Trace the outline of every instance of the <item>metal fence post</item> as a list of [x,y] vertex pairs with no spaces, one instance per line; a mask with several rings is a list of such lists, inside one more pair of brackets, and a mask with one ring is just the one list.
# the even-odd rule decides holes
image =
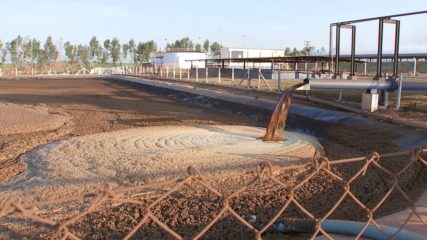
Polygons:
[[176,75],[175,65],[173,68],[173,79],[175,79]]
[[162,68],[161,67],[159,68],[160,72],[160,78],[163,78]]
[[190,81],[190,73],[191,69],[188,69],[187,72],[187,80]]
[[182,70],[180,67],[179,72],[179,80],[182,80]]
[[260,86],[261,76],[261,68],[258,68],[258,78],[257,89],[260,90]]
[[278,70],[278,91],[281,91],[281,66],[279,63]]
[[221,84],[221,68],[218,68],[218,83]]
[[166,79],[169,79],[169,68],[170,67],[166,66]]
[[403,73],[400,74],[399,82],[399,86],[397,91],[396,102],[396,108],[394,109],[399,110],[400,110],[401,102],[401,95],[402,89],[403,77]]
[[417,59],[415,58],[413,58],[414,62],[413,74],[414,78],[416,76],[417,68]]
[[198,82],[198,74],[199,76],[198,71],[198,67],[196,67],[196,82]]
[[205,68],[205,83],[208,83],[208,68]]
[[233,87],[234,83],[234,79],[235,78],[234,74],[235,76],[234,71],[234,66],[232,69],[232,77],[231,84]]

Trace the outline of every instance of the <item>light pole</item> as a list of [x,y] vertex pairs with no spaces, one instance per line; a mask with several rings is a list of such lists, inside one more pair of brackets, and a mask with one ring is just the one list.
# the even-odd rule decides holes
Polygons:
[[242,35],[243,39],[243,48],[246,48],[246,34],[244,34]]

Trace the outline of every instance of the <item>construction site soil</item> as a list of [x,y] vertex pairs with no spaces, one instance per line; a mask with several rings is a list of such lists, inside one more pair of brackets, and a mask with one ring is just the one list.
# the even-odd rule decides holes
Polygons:
[[[122,83],[118,83],[97,78],[92,79],[79,78],[75,79],[22,79],[16,80],[6,79],[0,80],[0,103],[40,106],[47,108],[49,113],[63,116],[69,119],[59,128],[33,132],[9,133],[0,135],[0,181],[3,187],[26,171],[26,166],[17,160],[20,156],[41,145],[78,136],[149,126],[240,125],[259,127],[265,127],[270,113],[266,112],[250,113],[251,109],[242,109],[242,114],[232,114],[218,111],[168,98],[167,94],[149,91]],[[304,132],[304,125],[315,130],[315,134],[324,149],[326,157],[332,160],[367,155],[375,151],[382,153],[399,151],[391,142],[395,137],[392,132],[374,128],[350,127],[332,123],[320,122],[312,119],[290,116],[289,125],[293,129]],[[179,195],[168,198],[156,207],[156,215],[167,224],[188,238],[192,233],[206,224],[220,206],[213,195],[196,193],[201,189],[194,188],[183,191]],[[125,204],[110,208],[102,208],[74,224],[74,229],[79,237],[94,239],[116,239],[125,235],[143,216],[141,209],[130,204]],[[261,191],[257,189],[249,189],[239,199],[244,199],[246,195],[257,200],[250,203],[235,201],[232,206],[243,216],[257,215],[257,225],[261,224],[286,201],[286,192],[276,186]],[[321,215],[342,195],[342,188],[329,176],[319,175],[298,193],[298,197],[315,216]],[[352,188],[356,195],[363,201],[372,206],[386,193],[392,184],[390,180],[379,171],[372,169]],[[423,192],[427,184],[427,171],[425,167],[415,165],[408,169],[400,184],[414,200]],[[232,219],[226,217],[205,236],[206,239],[225,239],[246,238],[251,235],[241,226],[234,223]],[[0,231],[4,238],[22,236],[33,239],[35,229],[42,232],[46,229],[28,224],[24,227],[11,224],[3,225],[0,220]],[[408,204],[399,194],[392,194],[382,207],[377,210],[376,218],[407,208]],[[333,218],[339,218],[366,221],[365,213],[353,203],[349,202],[333,214]],[[211,183],[225,192],[229,192],[237,188],[247,181],[248,177],[228,177]],[[138,232],[136,236],[165,239],[169,236],[151,224]],[[349,176],[361,167],[357,164],[347,164],[335,168],[344,176]],[[290,186],[303,177],[305,173],[302,169],[284,174]],[[406,163],[407,159],[394,159],[382,164],[391,169],[397,171]],[[159,194],[152,190],[149,194],[141,193],[135,198],[148,202]],[[295,218],[301,217],[301,212],[295,209],[287,210],[288,216]],[[84,203],[74,203],[73,206],[64,207],[61,212],[84,207]],[[50,238],[55,236],[47,233],[39,235],[43,238]],[[285,236],[291,239],[296,236]]]

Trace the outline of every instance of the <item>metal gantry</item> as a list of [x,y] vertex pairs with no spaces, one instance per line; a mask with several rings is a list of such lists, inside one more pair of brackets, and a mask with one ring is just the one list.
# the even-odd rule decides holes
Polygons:
[[[415,12],[399,14],[377,17],[361,19],[354,20],[334,23],[330,24],[330,45],[329,54],[331,66],[335,63],[334,78],[339,78],[340,74],[340,66],[341,58],[340,54],[341,36],[340,36],[342,28],[346,28],[351,29],[352,33],[351,42],[351,58],[350,75],[352,78],[355,74],[355,61],[354,63],[355,56],[356,34],[356,27],[354,24],[363,22],[374,21],[378,21],[378,42],[376,62],[376,74],[373,80],[380,80],[382,76],[383,43],[384,33],[384,23],[390,24],[394,24],[395,28],[394,41],[393,68],[393,77],[399,78],[398,77],[399,43],[400,41],[400,21],[392,18],[414,15],[422,14],[426,14],[427,11],[418,11],[420,12]],[[332,43],[332,33],[335,26],[335,62],[333,58],[332,51],[333,44]],[[380,105],[384,105],[384,99],[380,99]],[[384,96],[384,92],[382,91],[382,96]]]
[[[412,15],[425,14],[427,13],[427,11],[423,11],[399,14],[377,17],[361,19],[332,23],[330,26],[330,46],[329,55],[331,64],[335,66],[335,76],[339,76],[340,72],[339,64],[340,62],[340,47],[341,41],[340,36],[341,32],[341,28],[348,28],[352,30],[351,45],[351,58],[355,57],[356,33],[356,27],[354,24],[363,22],[374,21],[378,21],[378,41],[377,64],[377,71],[374,79],[378,80],[381,77],[383,50],[384,23],[393,24],[395,25],[395,38],[393,62],[393,76],[397,77],[398,69],[399,48],[400,34],[400,20],[392,19],[392,18],[408,16]],[[333,59],[332,50],[333,46],[332,39],[332,33],[335,26],[336,41],[335,44],[335,59]],[[351,70],[351,75],[353,75],[355,66],[352,63]]]

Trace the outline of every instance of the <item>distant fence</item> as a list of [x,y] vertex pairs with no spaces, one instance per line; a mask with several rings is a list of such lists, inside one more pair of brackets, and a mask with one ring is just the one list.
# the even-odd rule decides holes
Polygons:
[[[331,219],[341,219],[359,221],[359,229],[354,228],[356,239],[366,236],[367,232],[374,232],[381,237],[392,239],[403,234],[406,225],[414,215],[427,228],[425,219],[416,208],[414,194],[421,191],[415,182],[422,183],[426,181],[427,160],[423,157],[427,149],[416,149],[412,151],[386,154],[373,153],[369,156],[331,161],[324,157],[313,160],[312,164],[275,169],[269,162],[264,162],[252,171],[240,175],[211,178],[206,177],[195,168],[188,167],[188,177],[167,186],[149,184],[140,186],[114,189],[108,185],[97,193],[54,200],[25,203],[16,198],[12,198],[0,205],[0,228],[7,237],[20,236],[26,232],[19,229],[20,224],[27,226],[33,221],[37,230],[26,235],[46,239],[128,239],[135,237],[146,239],[204,239],[262,239],[267,235],[289,233],[303,235],[291,235],[313,239],[320,235],[333,239],[326,223]],[[395,228],[385,228],[379,224],[378,217],[405,208],[411,208],[411,213]],[[57,215],[62,211],[69,214],[65,219]]]

